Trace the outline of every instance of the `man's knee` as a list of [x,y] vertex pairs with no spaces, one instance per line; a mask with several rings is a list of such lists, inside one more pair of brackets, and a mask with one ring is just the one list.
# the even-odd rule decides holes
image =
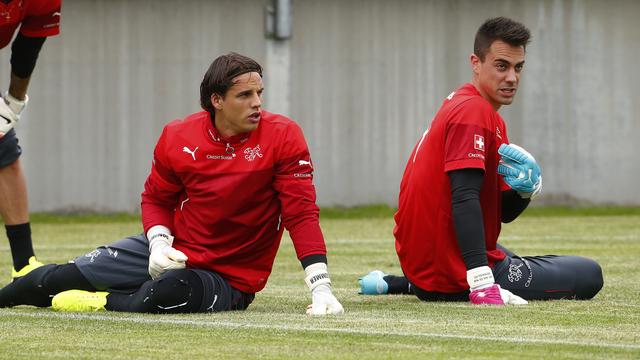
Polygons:
[[189,270],[172,270],[165,273],[153,281],[150,295],[159,312],[198,312],[202,301],[202,282],[198,276],[193,272]]
[[576,299],[580,299],[585,300],[593,298],[601,289],[603,286],[603,278],[602,269],[598,263],[591,259],[579,257],[579,263],[576,269]]

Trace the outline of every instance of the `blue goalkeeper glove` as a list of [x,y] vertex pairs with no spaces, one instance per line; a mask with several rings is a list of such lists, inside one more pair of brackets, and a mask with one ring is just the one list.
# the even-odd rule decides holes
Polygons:
[[541,191],[542,187],[542,179],[541,170],[534,157],[524,149],[514,144],[502,144],[497,152],[502,156],[498,167],[497,172],[504,177],[504,181],[513,189],[517,191],[521,197],[534,199]]

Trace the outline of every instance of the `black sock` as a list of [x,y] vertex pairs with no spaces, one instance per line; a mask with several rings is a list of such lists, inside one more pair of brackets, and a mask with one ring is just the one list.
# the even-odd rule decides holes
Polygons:
[[51,293],[42,285],[44,280],[54,269],[58,265],[51,264],[45,265],[33,270],[26,275],[17,279],[10,283],[0,290],[0,307],[11,307],[19,305],[29,305],[41,307],[47,307],[51,305],[51,299],[55,294]]
[[31,271],[26,275],[17,279],[0,290],[0,307],[10,307],[20,305],[31,305],[41,307],[47,307],[51,305],[51,300],[54,295],[60,292],[68,290],[75,289],[95,291],[95,289],[80,272],[75,264],[66,264],[62,265],[48,264]]
[[30,223],[23,223],[25,224],[11,225],[5,225],[7,237],[8,237],[13,260],[14,269],[18,271],[28,264],[29,257],[34,256],[34,251],[32,245]]
[[388,275],[383,277],[383,279],[388,285],[388,294],[414,294],[413,288],[407,278],[403,276]]

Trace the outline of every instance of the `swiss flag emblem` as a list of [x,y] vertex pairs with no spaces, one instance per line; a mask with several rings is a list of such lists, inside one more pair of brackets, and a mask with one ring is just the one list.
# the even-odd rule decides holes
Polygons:
[[485,152],[485,146],[484,137],[476,134],[475,136],[474,134],[474,149]]

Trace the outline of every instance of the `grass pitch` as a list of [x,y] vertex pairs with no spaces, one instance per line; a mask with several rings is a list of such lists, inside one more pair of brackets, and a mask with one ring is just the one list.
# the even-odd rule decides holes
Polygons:
[[[188,359],[251,358],[385,359],[450,358],[640,358],[640,287],[637,273],[640,263],[640,211],[636,209],[596,209],[578,210],[556,209],[531,209],[530,213],[503,228],[501,243],[521,255],[570,254],[592,257],[603,266],[605,281],[604,289],[591,301],[537,301],[521,307],[474,307],[466,303],[422,303],[412,296],[358,296],[357,278],[373,269],[380,269],[388,273],[400,273],[393,243],[391,210],[383,208],[324,211],[321,222],[329,252],[329,267],[336,295],[345,307],[346,314],[340,317],[310,318],[303,313],[311,298],[303,281],[304,276],[288,236],[284,238],[268,284],[247,311],[220,314],[156,315],[121,313],[61,313],[29,307],[0,309],[0,358],[80,358],[103,359],[162,358]],[[102,217],[98,216],[63,217],[33,216],[33,231],[38,259],[47,262],[64,262],[95,247],[141,231],[138,219],[133,216]],[[8,244],[4,236],[0,241],[0,284],[8,283],[11,265]]]

